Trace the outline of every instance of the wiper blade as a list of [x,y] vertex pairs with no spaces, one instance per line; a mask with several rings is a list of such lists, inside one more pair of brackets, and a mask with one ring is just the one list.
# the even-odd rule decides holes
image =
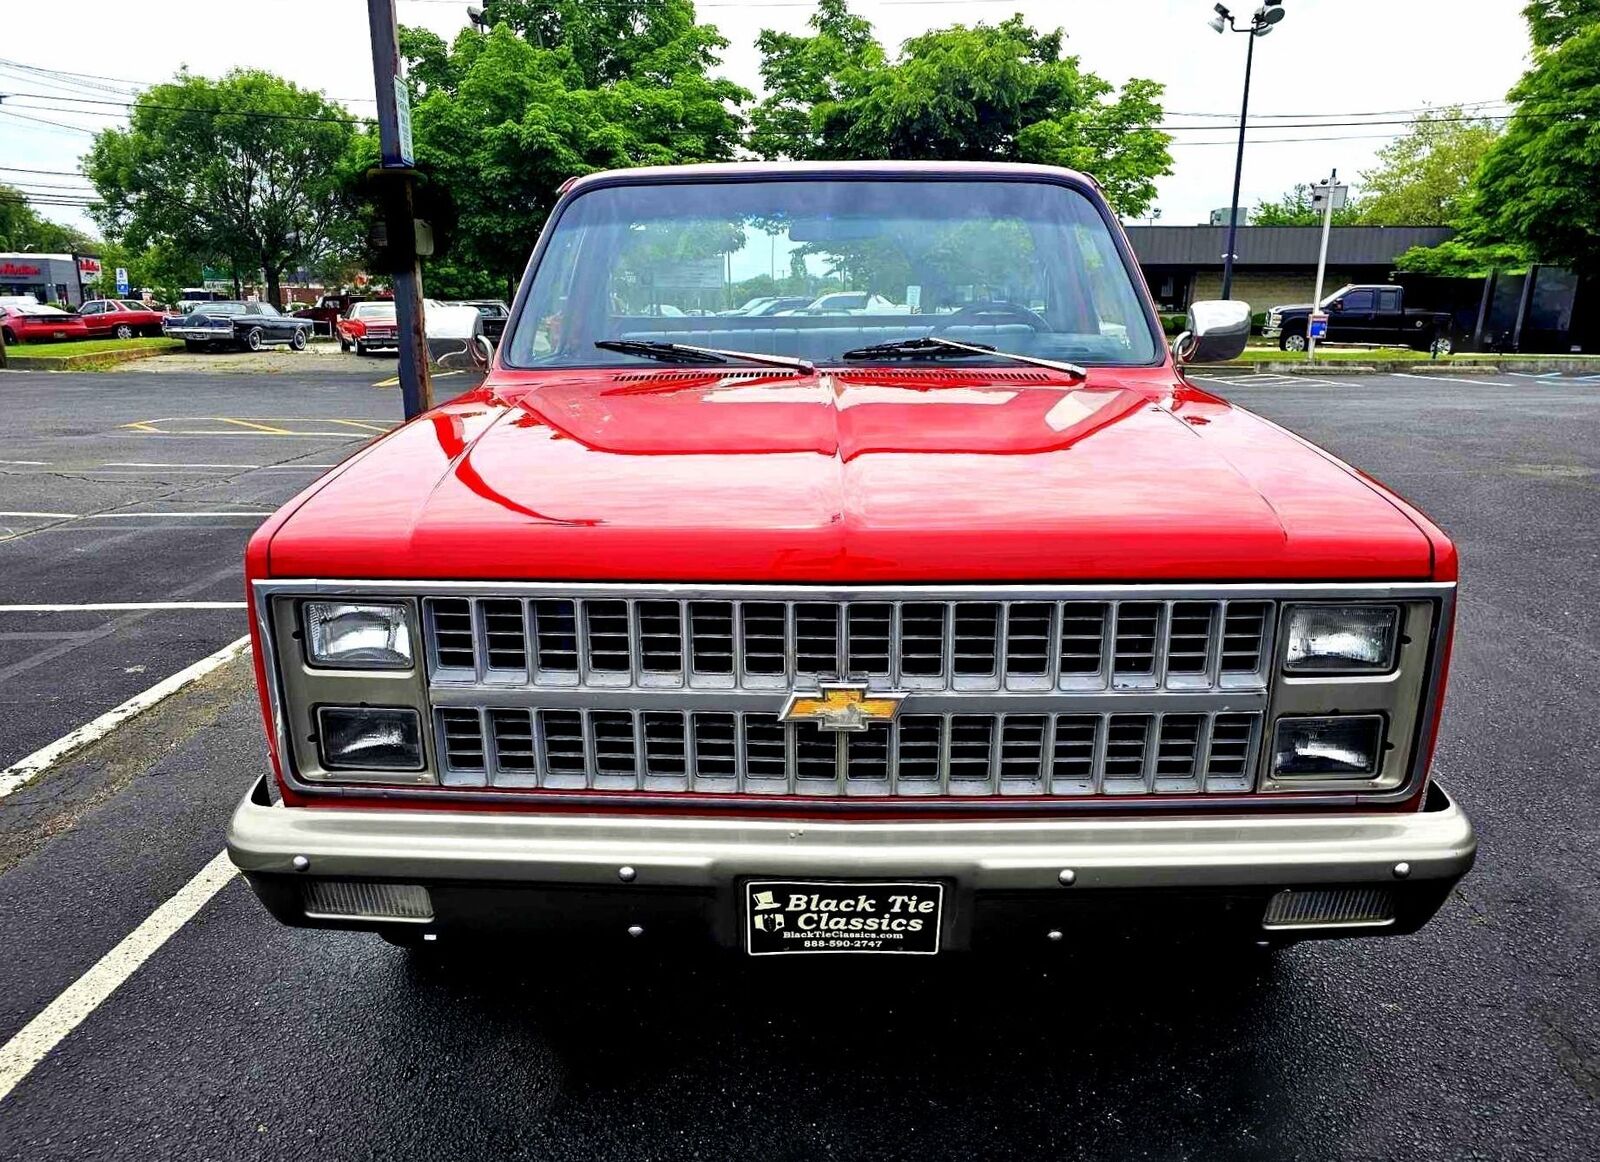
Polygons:
[[960,342],[932,335],[883,343],[844,352],[840,358],[853,361],[887,358],[954,358],[984,355],[1059,371],[1087,380],[1088,370],[1075,364],[998,350],[991,345]]
[[598,340],[593,344],[597,348],[675,363],[709,363],[718,364],[736,360],[795,370],[808,374],[816,372],[815,365],[804,359],[758,353],[708,348],[684,344],[655,341],[631,340]]

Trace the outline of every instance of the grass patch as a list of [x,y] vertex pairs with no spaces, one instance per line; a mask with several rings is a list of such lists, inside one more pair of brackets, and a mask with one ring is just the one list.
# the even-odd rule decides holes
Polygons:
[[63,359],[84,355],[97,355],[139,350],[181,350],[185,346],[182,340],[163,337],[149,337],[125,340],[109,339],[57,342],[41,342],[7,345],[8,354],[27,359]]

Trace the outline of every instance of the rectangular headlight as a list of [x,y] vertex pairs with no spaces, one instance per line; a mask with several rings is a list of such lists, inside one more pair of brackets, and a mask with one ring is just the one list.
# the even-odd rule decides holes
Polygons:
[[316,601],[306,601],[302,613],[308,662],[314,666],[356,669],[410,669],[413,657],[408,609],[406,605]]
[[385,770],[408,771],[421,770],[424,764],[419,713],[414,709],[359,706],[351,707],[324,706],[318,709],[318,726],[323,766],[330,770]]
[[1381,715],[1349,715],[1282,718],[1276,724],[1272,753],[1271,774],[1276,777],[1341,778],[1368,778],[1376,775],[1380,765],[1384,720]]
[[1398,607],[1390,605],[1354,605],[1306,604],[1290,606],[1285,637],[1284,670],[1291,674],[1341,674],[1384,673],[1393,668],[1398,626]]

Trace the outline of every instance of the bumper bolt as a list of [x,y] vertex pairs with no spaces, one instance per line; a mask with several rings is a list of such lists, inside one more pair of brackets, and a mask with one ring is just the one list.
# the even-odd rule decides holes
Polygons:
[[1410,876],[1411,870],[1411,865],[1407,862],[1400,862],[1393,866],[1393,875],[1399,879],[1404,879]]
[[297,855],[292,858],[291,864],[294,870],[298,872],[304,872],[308,870],[310,866],[310,862],[307,856],[301,855]]
[[644,933],[643,927],[639,925],[630,925],[627,930],[629,936],[635,938],[641,937]]
[[1070,887],[1075,883],[1076,877],[1075,871],[1071,869],[1062,869],[1058,874],[1058,882],[1065,887]]
[[1052,929],[1047,932],[1047,939],[1052,942],[1059,942],[1063,940],[1064,934],[1060,929]]
[[631,866],[623,866],[619,868],[617,873],[619,878],[622,882],[629,883],[633,882],[636,877],[636,870]]

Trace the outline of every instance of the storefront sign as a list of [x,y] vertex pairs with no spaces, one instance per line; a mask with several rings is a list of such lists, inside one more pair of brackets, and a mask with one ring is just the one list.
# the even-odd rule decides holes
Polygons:
[[89,286],[98,283],[101,277],[102,269],[100,261],[93,257],[82,256],[77,259],[80,281]]
[[0,277],[38,277],[44,272],[41,266],[6,261],[0,263]]

